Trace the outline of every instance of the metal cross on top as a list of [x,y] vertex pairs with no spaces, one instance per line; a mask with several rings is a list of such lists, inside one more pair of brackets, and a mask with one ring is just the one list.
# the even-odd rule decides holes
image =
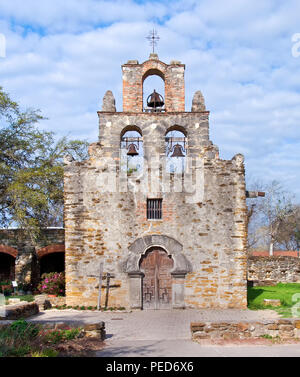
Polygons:
[[149,36],[146,37],[147,40],[149,40],[150,44],[151,45],[153,50],[153,55],[155,51],[155,45],[156,47],[157,43],[160,39],[160,37],[158,35],[156,30],[154,28],[153,30],[149,32]]

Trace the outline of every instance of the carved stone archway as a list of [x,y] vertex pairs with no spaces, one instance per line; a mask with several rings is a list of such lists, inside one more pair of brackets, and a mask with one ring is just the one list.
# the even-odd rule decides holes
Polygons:
[[129,254],[123,266],[123,271],[128,274],[130,283],[130,304],[133,309],[143,309],[142,294],[142,282],[143,274],[139,266],[141,258],[150,248],[159,247],[165,250],[170,255],[171,255],[174,261],[174,267],[171,272],[173,280],[172,287],[172,308],[184,308],[184,281],[187,273],[192,272],[192,268],[191,264],[182,252],[183,248],[182,244],[170,237],[165,235],[148,235],[134,241],[132,245],[128,248]]

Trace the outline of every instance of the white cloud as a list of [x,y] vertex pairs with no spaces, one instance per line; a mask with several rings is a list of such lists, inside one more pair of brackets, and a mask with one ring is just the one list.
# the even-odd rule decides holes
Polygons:
[[175,58],[186,64],[186,109],[190,111],[192,98],[195,91],[201,89],[206,99],[207,108],[211,111],[211,138],[220,148],[221,158],[230,158],[238,152],[244,153],[248,175],[266,180],[273,179],[279,180],[300,197],[299,179],[300,163],[299,147],[300,133],[300,59],[293,58],[291,36],[300,31],[299,19],[300,3],[295,0],[280,3],[274,0],[256,1],[241,0],[167,1],[152,2],[77,0],[58,1],[12,0],[0,2],[0,33],[5,34],[7,42],[7,59],[0,59],[0,83],[10,94],[24,105],[39,108],[49,119],[41,125],[56,132],[95,141],[99,132],[96,110],[100,110],[103,96],[107,89],[112,90],[116,98],[118,111],[122,110],[122,82],[120,65],[131,59],[146,60],[150,51],[145,37],[155,24],[161,38],[158,48],[160,59],[168,63]]

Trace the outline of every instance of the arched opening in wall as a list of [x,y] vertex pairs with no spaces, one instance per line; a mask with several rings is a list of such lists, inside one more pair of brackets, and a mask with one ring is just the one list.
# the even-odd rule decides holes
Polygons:
[[[153,69],[146,72],[143,78],[143,111],[148,112],[158,112],[165,111],[165,78],[162,72],[158,70]],[[155,95],[153,94],[155,90]]]
[[123,130],[121,134],[120,151],[121,171],[125,172],[129,175],[143,172],[143,162],[144,158],[143,141],[142,133],[140,129],[136,126],[128,126]]
[[41,276],[45,273],[58,272],[58,273],[66,271],[65,270],[65,253],[63,252],[57,252],[53,253],[47,254],[40,258],[40,276]]
[[0,252],[0,282],[11,281],[15,279],[15,257],[9,254],[3,253]]
[[177,126],[172,126],[167,132],[165,136],[166,160],[166,168],[167,172],[172,173],[183,173],[186,167],[187,145],[187,136],[186,132],[183,127]]
[[141,257],[140,264],[140,270],[144,273],[142,288],[143,309],[170,309],[172,306],[172,277],[171,272],[174,266],[174,262],[171,256],[169,256],[165,250],[159,247],[152,247]]

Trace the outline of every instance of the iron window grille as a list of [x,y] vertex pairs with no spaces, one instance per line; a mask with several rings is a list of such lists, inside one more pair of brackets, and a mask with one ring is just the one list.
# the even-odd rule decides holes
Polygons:
[[162,199],[147,199],[147,219],[162,219]]

